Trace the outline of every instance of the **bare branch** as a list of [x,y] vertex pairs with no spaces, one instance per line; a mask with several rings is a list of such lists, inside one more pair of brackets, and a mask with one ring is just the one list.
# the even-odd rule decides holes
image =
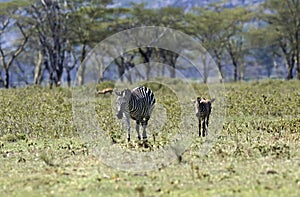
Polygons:
[[25,33],[22,26],[18,23],[17,24],[17,25],[24,38],[22,42],[18,47],[13,53],[13,54],[7,63],[6,66],[7,69],[11,66],[15,58],[24,50],[24,46],[25,46],[28,40],[28,36]]
[[10,21],[8,20],[10,19],[5,19],[7,20],[2,21],[2,26],[0,30],[0,36],[2,34],[4,30],[8,27]]
[[1,46],[0,45],[0,49],[1,59],[0,57],[2,64],[2,65],[5,69],[6,68],[6,64],[5,59],[6,55],[5,55],[3,50]]

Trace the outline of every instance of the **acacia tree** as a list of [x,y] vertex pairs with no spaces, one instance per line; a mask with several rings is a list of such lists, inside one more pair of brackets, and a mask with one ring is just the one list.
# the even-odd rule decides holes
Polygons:
[[[173,40],[169,40],[168,44],[169,48],[173,41],[175,46],[177,41],[173,37],[168,34],[168,31],[164,31],[158,30],[157,35],[153,35],[153,32],[142,31],[144,30],[140,28],[139,32],[133,29],[133,33],[128,36],[135,40],[136,50],[132,50],[131,53],[134,53],[135,58],[131,58],[127,60],[134,61],[138,61],[135,63],[133,62],[129,65],[133,65],[143,63],[145,66],[145,74],[144,79],[149,79],[152,68],[150,62],[160,62],[164,64],[169,65],[168,68],[170,68],[170,77],[175,77],[175,67],[176,61],[179,55],[173,52],[160,48],[154,47],[160,42],[162,37],[168,35],[169,38],[173,38]],[[132,8],[126,15],[125,20],[120,20],[113,26],[119,31],[124,30],[131,31],[127,29],[130,28],[148,26],[153,26],[168,27],[176,29],[182,28],[183,9],[179,8],[175,8],[169,7],[158,9],[149,9],[145,8],[144,4],[133,4]],[[140,42],[142,41],[136,39],[136,37],[144,37],[148,42],[146,47]],[[125,68],[118,70],[124,72],[128,66],[128,62],[123,62],[125,63],[117,66]],[[119,73],[120,76],[123,73]],[[137,74],[140,76],[140,73]]]
[[[118,67],[119,76],[122,82],[124,77],[123,75],[125,74],[125,70],[128,70],[134,67],[135,65],[134,61],[133,63],[133,58],[135,57],[135,53],[131,53],[130,52],[123,54],[119,56],[119,57],[114,60],[115,63]],[[132,77],[130,73],[126,75],[125,76],[129,82],[130,83],[132,83]]]
[[[23,52],[25,44],[27,43],[29,35],[25,33],[25,28],[22,24],[18,22],[18,14],[22,13],[19,8],[20,3],[14,2],[9,2],[7,3],[2,3],[0,13],[1,22],[0,25],[0,58],[3,70],[4,70],[5,77],[4,81],[0,75],[0,84],[2,80],[5,88],[9,88],[10,78],[10,69],[17,57]],[[18,32],[18,37],[17,42],[15,42],[13,47],[10,43],[5,43],[4,36],[8,36],[8,34],[13,32],[14,33]],[[25,6],[26,2],[23,2]],[[1,76],[1,71],[0,74]]]
[[39,2],[33,3],[30,10],[28,10],[28,14],[30,14],[34,28],[39,41],[43,58],[43,63],[47,71],[49,72],[50,88],[54,85],[58,86],[60,85],[65,61],[68,35],[68,28],[67,24],[68,16],[66,5],[66,2],[47,0],[42,0]]
[[228,37],[224,39],[225,44],[225,48],[231,60],[233,67],[233,79],[234,81],[241,80],[243,77],[244,61],[244,55],[249,52],[247,52],[247,47],[250,47],[245,45],[248,43],[244,41],[246,40],[244,29],[245,23],[246,23],[252,20],[254,16],[252,11],[250,11],[246,8],[238,7],[239,8],[229,9],[224,9],[222,14],[224,18],[225,17],[228,24],[233,24],[226,30],[230,32],[227,33]]
[[[244,42],[243,33],[242,35],[244,21],[245,22],[251,19],[251,12],[244,8],[223,8],[216,4],[211,4],[211,6],[207,8],[200,7],[193,10],[193,12],[186,14],[186,19],[188,26],[185,31],[189,34],[192,35],[201,42],[204,47],[209,51],[212,57],[215,61],[219,71],[220,75],[220,82],[223,78],[222,64],[223,64],[222,60],[226,52],[228,53],[233,65],[234,69],[234,80],[236,81],[238,78],[238,68],[243,60],[244,47],[243,46]],[[208,72],[209,68],[203,69]],[[203,76],[208,76],[206,72]],[[204,82],[208,81],[204,77]]]
[[113,24],[117,22],[120,15],[127,12],[128,10],[124,8],[110,8],[106,7],[113,1],[109,0],[99,0],[95,1],[87,2],[83,0],[78,0],[74,1],[71,1],[70,6],[72,11],[69,16],[69,25],[72,30],[70,33],[70,44],[75,48],[74,52],[77,54],[77,58],[80,62],[80,66],[76,68],[77,72],[77,84],[82,85],[85,80],[84,78],[86,70],[86,64],[82,64],[88,53],[93,47],[104,39],[108,36],[112,34],[116,31]]
[[300,0],[267,0],[263,5],[263,10],[268,10],[268,13],[264,12],[261,19],[265,20],[268,24],[265,28],[267,33],[265,36],[269,36],[273,38],[271,45],[275,43],[278,47],[279,46],[285,59],[288,70],[286,78],[290,79],[294,78],[293,73],[295,67],[297,77],[300,81],[300,14]]
[[[193,13],[188,13],[186,16],[186,20],[189,26],[186,28],[186,32],[191,35],[195,37],[196,39],[200,41],[204,48],[208,50],[215,61],[217,65],[219,71],[220,77],[221,82],[223,78],[222,67],[222,62],[221,62],[225,47],[225,39],[229,36],[227,31],[226,31],[229,27],[224,21],[223,15],[221,15],[221,10],[214,10],[206,8],[202,8],[198,7],[200,8],[195,8]],[[208,76],[205,73],[204,76]],[[206,81],[206,79],[203,80]]]
[[[24,25],[31,25],[31,31],[24,31],[25,35],[32,35],[28,40],[26,49],[27,53],[25,54],[31,54],[31,64],[35,64],[34,79],[34,84],[40,84],[43,80],[45,71],[48,71],[50,80],[50,88],[53,85],[59,85],[64,70],[66,71],[67,75],[68,84],[70,84],[70,71],[78,65],[76,63],[79,58],[82,62],[87,52],[87,46],[91,46],[91,47],[101,40],[100,36],[103,40],[103,34],[105,27],[100,28],[98,24],[90,22],[96,14],[95,21],[99,21],[100,16],[104,8],[99,2],[103,2],[107,4],[110,0],[102,0],[90,2],[79,0],[61,0],[57,1],[49,0],[38,0],[34,2],[28,1],[26,5],[24,1],[14,1],[10,3],[20,10],[18,20],[12,22]],[[89,16],[82,15],[78,16],[85,7],[101,7],[101,10],[95,11],[96,8],[88,10]],[[3,7],[3,15],[7,17],[7,9],[3,6],[1,6],[1,11]],[[28,56],[24,55],[21,64],[28,62],[27,60]],[[79,47],[82,43],[81,58]],[[1,20],[4,25],[5,20]],[[15,29],[19,26],[15,25]],[[102,30],[99,36],[100,29]],[[3,2],[1,5],[5,5]]]

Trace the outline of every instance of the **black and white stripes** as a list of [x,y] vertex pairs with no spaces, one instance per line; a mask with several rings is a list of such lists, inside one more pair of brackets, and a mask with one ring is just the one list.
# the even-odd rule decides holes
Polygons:
[[141,139],[139,131],[139,125],[141,124],[143,128],[143,132],[142,135],[143,139],[147,139],[146,128],[149,120],[153,109],[155,104],[155,98],[153,92],[148,88],[143,86],[133,89],[132,91],[128,89],[122,90],[124,91],[119,92],[115,89],[114,91],[118,97],[116,103],[118,112],[117,116],[120,120],[124,114],[127,127],[127,138],[129,142],[130,140],[130,118],[131,118],[136,121],[136,127],[137,135],[138,139]]

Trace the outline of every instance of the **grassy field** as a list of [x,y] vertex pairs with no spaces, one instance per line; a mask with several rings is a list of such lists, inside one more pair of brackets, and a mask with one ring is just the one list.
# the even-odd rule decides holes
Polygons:
[[[221,130],[216,137],[210,151],[203,155],[199,154],[199,149],[206,139],[197,138],[196,119],[187,130],[190,136],[194,136],[186,150],[177,153],[177,159],[170,165],[156,166],[155,170],[141,171],[133,171],[119,170],[104,162],[95,151],[97,147],[97,131],[85,131],[90,133],[91,139],[83,137],[76,124],[72,110],[72,90],[64,88],[49,89],[40,87],[32,87],[16,89],[0,90],[0,196],[300,196],[300,81],[274,81],[269,80],[256,82],[225,84],[226,112],[224,123]],[[156,84],[149,85],[154,89],[158,105],[153,120],[149,122],[148,141],[143,143],[136,140],[134,134],[132,142],[127,143],[124,124],[116,120],[111,106],[114,102],[114,96],[110,95],[95,96],[94,100],[97,123],[105,132],[109,140],[99,146],[116,147],[120,150],[127,150],[139,154],[155,152],[159,151],[172,142],[172,136],[180,131],[180,120],[184,111],[178,105],[178,100],[175,93]],[[207,96],[207,88],[199,84],[192,84],[197,94]],[[186,100],[187,104],[186,109],[194,117],[193,105]],[[212,121],[217,117],[212,109]],[[114,163],[118,166],[118,158]]]

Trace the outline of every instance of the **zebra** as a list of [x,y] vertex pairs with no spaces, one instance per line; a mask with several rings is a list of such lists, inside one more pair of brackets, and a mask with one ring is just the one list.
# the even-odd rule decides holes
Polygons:
[[202,137],[205,137],[207,134],[207,130],[209,122],[209,117],[211,112],[212,106],[212,104],[215,100],[215,98],[214,98],[210,100],[205,98],[197,97],[197,99],[196,100],[192,100],[195,104],[196,115],[198,119],[198,125],[199,133],[199,137],[201,137],[201,120],[202,122]]
[[123,115],[125,116],[125,120],[127,128],[127,137],[128,143],[130,140],[130,118],[136,121],[136,130],[139,141],[141,138],[139,131],[140,124],[142,125],[143,131],[142,135],[143,139],[147,139],[146,128],[152,112],[154,108],[155,104],[155,98],[153,92],[148,88],[144,86],[140,86],[133,89],[132,91],[128,89],[125,89],[119,93],[115,88],[114,91],[117,96],[116,104],[117,106],[117,115],[118,119],[122,119]]

